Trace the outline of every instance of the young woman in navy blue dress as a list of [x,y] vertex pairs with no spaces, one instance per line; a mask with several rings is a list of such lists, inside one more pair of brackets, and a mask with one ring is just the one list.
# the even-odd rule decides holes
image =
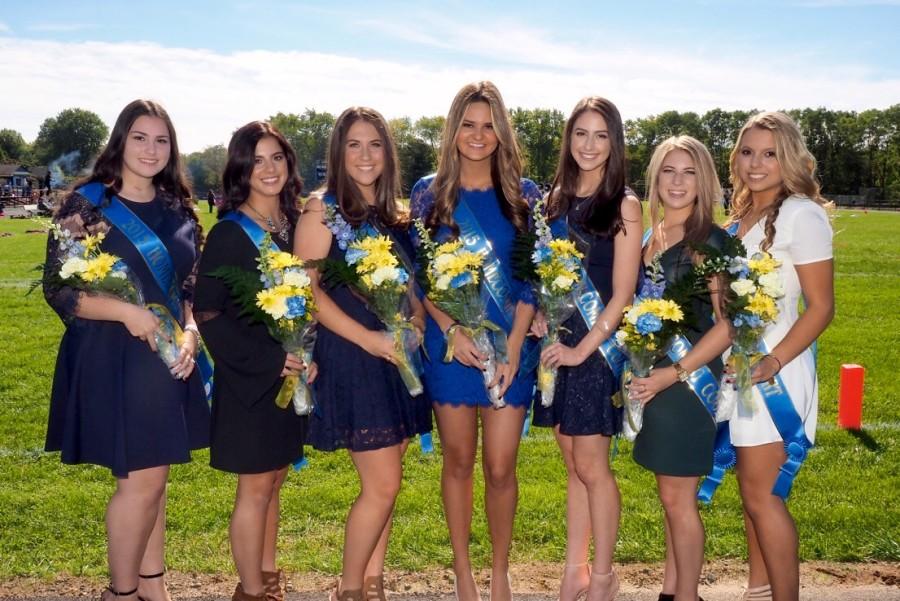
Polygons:
[[[632,302],[640,268],[641,236],[641,205],[626,187],[625,147],[622,121],[616,106],[602,97],[587,97],[578,102],[565,127],[557,173],[549,199],[549,218],[567,222],[569,236],[583,252],[585,268],[605,307],[590,328],[578,312],[567,321],[560,341],[545,348],[540,359],[547,365],[560,368],[552,406],[545,408],[536,405],[534,424],[553,427],[567,470],[567,539],[566,562],[560,589],[561,601],[572,601],[586,591],[589,601],[613,599],[619,586],[612,564],[620,514],[620,496],[608,459],[611,437],[621,430],[621,411],[613,407],[611,398],[619,383],[597,347],[616,332],[624,307]],[[540,315],[533,327],[538,335],[546,335],[546,324]],[[594,542],[594,560],[588,561],[590,540]]]
[[[473,507],[472,476],[478,440],[479,415],[483,431],[482,457],[485,480],[485,504],[492,544],[491,599],[505,601],[511,598],[511,586],[508,575],[508,560],[517,501],[516,459],[525,413],[531,400],[535,377],[534,366],[520,370],[522,358],[532,351],[533,340],[525,341],[534,312],[534,298],[529,286],[512,278],[511,251],[516,234],[527,230],[530,205],[541,196],[535,183],[521,178],[522,166],[515,135],[500,93],[492,83],[486,81],[465,85],[453,100],[442,135],[441,154],[436,175],[419,180],[411,192],[412,216],[424,219],[436,240],[443,241],[459,235],[460,204],[464,202],[478,223],[500,263],[502,274],[508,281],[515,312],[507,331],[509,344],[508,363],[499,363],[493,385],[506,403],[506,407],[493,409],[482,374],[484,360],[471,339],[459,329],[454,330],[452,362],[442,362],[446,348],[445,336],[454,321],[426,299],[425,304],[428,314],[424,341],[428,356],[425,369],[425,386],[433,402],[443,454],[442,493],[454,557],[457,598],[468,601],[480,598],[472,573],[468,551]],[[493,301],[487,307],[488,318],[499,325],[510,321]]]
[[302,183],[298,176],[296,155],[284,136],[267,122],[253,121],[237,130],[230,141],[223,181],[225,197],[220,209],[220,219],[210,231],[200,264],[195,303],[196,317],[215,364],[210,463],[215,469],[237,474],[237,489],[229,530],[231,548],[240,580],[232,597],[233,601],[283,599],[276,559],[280,492],[290,464],[302,459],[307,417],[296,415],[291,406],[282,409],[274,402],[285,376],[298,375],[305,367],[296,355],[286,352],[262,323],[252,321],[235,301],[223,280],[209,274],[224,265],[256,272],[259,249],[243,226],[229,217],[232,213],[268,232],[273,243],[282,251],[290,252]]
[[[321,372],[314,386],[316,409],[311,417],[310,443],[320,451],[347,449],[360,478],[360,493],[350,509],[346,522],[341,579],[331,598],[345,600],[384,599],[383,570],[394,504],[402,482],[402,458],[410,438],[430,429],[430,417],[420,410],[421,397],[412,398],[397,369],[393,338],[385,333],[384,325],[358,295],[345,284],[325,289],[320,284],[318,271],[310,270],[317,305],[318,335],[313,357]],[[369,226],[392,239],[398,255],[413,276],[413,250],[408,235],[409,219],[396,202],[401,188],[395,147],[386,120],[372,108],[352,107],[343,112],[336,121],[329,145],[327,182],[324,189],[311,196],[304,209],[295,237],[295,253],[304,260],[329,259],[343,262],[347,244],[328,227],[337,227],[336,215],[343,219],[342,234],[351,234],[356,227]],[[413,308],[412,324],[421,332],[425,312],[412,292],[411,276],[409,295]]]
[[[47,451],[61,451],[63,463],[90,463],[111,468],[117,487],[106,508],[110,585],[101,597],[107,599],[169,601],[164,582],[164,554],[166,485],[170,464],[190,461],[190,451],[208,445],[209,410],[194,359],[200,339],[190,310],[201,234],[180,160],[174,129],[166,111],[154,101],[136,100],[123,109],[89,177],[65,200],[53,220],[78,239],[104,232],[102,251],[121,257],[135,276],[146,302],[166,304],[167,299],[137,247],[103,214],[113,195],[156,235],[171,258],[183,306],[183,326],[186,332],[178,360],[168,368],[155,353],[153,335],[160,322],[149,309],[114,298],[86,293],[67,286],[44,284],[45,299],[67,325],[56,362],[46,443]],[[97,207],[76,190],[89,182],[105,185],[105,197]],[[61,250],[53,236],[48,241],[45,275],[59,270]]]

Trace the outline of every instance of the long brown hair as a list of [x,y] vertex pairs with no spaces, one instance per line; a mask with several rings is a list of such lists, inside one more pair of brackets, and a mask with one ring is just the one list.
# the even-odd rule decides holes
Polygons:
[[427,220],[428,227],[434,229],[441,225],[448,226],[456,236],[460,231],[452,216],[458,202],[460,162],[456,141],[466,110],[471,103],[486,102],[490,108],[493,128],[498,140],[498,147],[491,157],[491,177],[503,214],[517,230],[524,232],[527,228],[530,209],[521,192],[522,162],[514,130],[507,110],[497,87],[491,81],[480,81],[465,85],[457,94],[452,103],[443,129],[438,169],[430,187],[434,196],[434,207]]
[[138,99],[127,104],[118,116],[107,143],[96,160],[91,174],[74,185],[75,189],[90,182],[98,182],[110,187],[113,193],[119,193],[123,184],[121,173],[123,165],[125,147],[129,133],[135,121],[142,115],[161,119],[166,126],[169,135],[170,157],[164,168],[154,176],[152,181],[155,187],[164,193],[161,197],[169,208],[183,211],[195,224],[198,234],[202,238],[202,229],[194,209],[195,204],[191,198],[191,189],[186,176],[178,147],[176,133],[170,117],[162,105],[152,100]]
[[345,151],[348,133],[353,124],[361,120],[371,124],[376,129],[383,143],[384,161],[383,171],[376,181],[375,192],[375,209],[382,222],[389,226],[396,226],[408,222],[408,214],[401,210],[397,201],[400,188],[400,176],[396,147],[388,123],[382,115],[373,108],[356,106],[346,109],[336,120],[329,142],[327,178],[323,192],[335,195],[342,216],[352,225],[359,226],[368,216],[368,205],[357,185],[349,175],[345,163]]
[[775,142],[776,158],[780,166],[782,177],[782,187],[775,201],[768,210],[764,227],[765,237],[760,249],[766,252],[771,246],[776,232],[775,223],[784,200],[793,194],[804,195],[821,206],[828,208],[832,204],[821,196],[820,186],[816,176],[816,160],[806,146],[801,132],[797,124],[785,113],[774,111],[760,112],[750,117],[741,130],[730,156],[730,178],[734,189],[731,214],[727,223],[738,222],[748,214],[753,206],[750,191],[745,182],[741,180],[737,170],[737,159],[741,151],[743,135],[752,128],[764,129],[772,132]]
[[576,104],[565,126],[557,168],[548,201],[548,215],[553,219],[566,214],[571,203],[576,197],[578,176],[581,171],[571,152],[571,144],[575,121],[586,111],[595,111],[606,121],[610,144],[610,153],[605,165],[602,182],[590,197],[583,224],[589,232],[613,237],[624,225],[621,213],[621,204],[625,196],[626,167],[624,129],[619,111],[611,101],[598,96],[584,97]]
[[666,157],[674,150],[682,150],[688,153],[695,167],[697,186],[697,196],[694,201],[691,213],[684,225],[684,242],[705,243],[712,227],[714,205],[722,200],[722,190],[716,172],[713,160],[706,146],[698,140],[690,136],[683,135],[668,138],[657,146],[650,160],[646,173],[650,216],[653,235],[657,237],[660,215],[659,175]]
[[302,181],[297,170],[297,160],[295,152],[291,145],[281,133],[270,122],[254,121],[243,126],[236,131],[229,142],[227,160],[223,175],[224,199],[218,211],[220,217],[230,211],[235,210],[247,200],[250,194],[250,179],[255,166],[256,146],[263,137],[271,137],[277,141],[285,155],[287,166],[287,179],[279,195],[279,208],[291,224],[296,224],[299,217],[298,199],[302,191]]

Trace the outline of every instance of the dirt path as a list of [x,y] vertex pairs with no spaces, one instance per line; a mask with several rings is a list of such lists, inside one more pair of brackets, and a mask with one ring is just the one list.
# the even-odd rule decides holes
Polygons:
[[[900,564],[882,563],[858,564],[823,562],[808,562],[801,566],[801,600],[810,601],[900,601]],[[44,601],[71,601],[96,598],[105,581],[79,577],[59,577],[51,580],[19,578],[0,582],[0,601],[16,599],[32,599]],[[395,601],[451,601],[454,595],[450,570],[435,570],[419,573],[392,571],[386,577],[387,596]],[[236,579],[234,575],[172,573],[168,576],[170,592],[175,600],[190,599],[197,601],[230,599]],[[515,565],[510,573],[518,601],[548,601],[555,598],[560,566],[548,564]],[[706,601],[738,601],[745,577],[745,565],[738,561],[716,561],[706,565],[700,591]],[[656,601],[662,574],[662,564],[629,564],[616,566],[622,585],[619,601]],[[319,601],[327,598],[323,592],[333,585],[334,577],[317,573],[288,574],[288,601]],[[484,571],[477,576],[486,600],[488,572]]]

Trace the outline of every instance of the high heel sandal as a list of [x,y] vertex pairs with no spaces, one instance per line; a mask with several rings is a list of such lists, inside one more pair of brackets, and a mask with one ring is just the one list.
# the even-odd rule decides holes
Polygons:
[[341,581],[338,580],[334,588],[329,595],[329,601],[365,601],[365,597],[362,589],[350,590],[346,589],[341,591]]
[[268,597],[265,591],[264,591],[258,595],[250,595],[244,591],[241,583],[239,582],[236,586],[235,591],[232,596],[232,601],[267,601]]
[[[459,594],[459,590],[458,586],[459,582],[458,578],[454,578],[454,601],[460,601]],[[476,596],[477,601],[482,601],[481,593],[478,587],[477,582],[475,582]],[[474,574],[472,578],[474,582]]]
[[104,601],[104,596],[107,592],[117,598],[120,597],[124,597],[134,595],[137,593],[137,587],[130,591],[122,592],[115,590],[112,586],[112,584],[110,584],[102,591],[100,597],[100,601]]
[[751,588],[747,587],[744,591],[740,601],[772,601],[773,598],[770,584],[760,586]]
[[613,601],[618,593],[620,585],[616,572],[612,569],[609,573],[601,574],[594,571],[591,575],[591,585],[588,592],[588,598],[590,598],[590,590],[593,586],[596,578],[599,584],[601,578],[602,579],[608,582],[607,587],[607,595],[602,599],[598,599],[595,601]]
[[384,581],[383,574],[365,578],[363,588],[365,601],[386,601],[386,596],[384,588]]
[[273,571],[262,571],[262,579],[264,591],[269,598],[273,601],[284,601],[284,593],[281,585],[281,581],[284,576],[283,570],[279,570]]
[[[566,579],[566,575],[573,571],[587,567],[588,575],[588,585],[577,590],[571,601],[582,601],[586,598],[590,581],[590,561],[578,564],[564,564],[564,572],[561,579],[560,594],[562,591],[562,582]],[[568,601],[570,600],[562,599],[561,593],[558,601]]]
[[[154,579],[162,577],[166,574],[166,570],[164,570],[156,574],[149,575],[139,574],[139,578],[147,580]],[[151,601],[139,595],[138,596],[138,601]]]

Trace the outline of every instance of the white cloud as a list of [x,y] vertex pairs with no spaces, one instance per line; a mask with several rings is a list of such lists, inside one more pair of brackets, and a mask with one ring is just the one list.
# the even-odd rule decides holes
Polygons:
[[0,22],[0,33],[6,33],[11,31],[9,27],[6,23],[2,22]]
[[94,110],[111,126],[121,108],[136,97],[159,99],[174,117],[182,151],[192,151],[211,144],[226,143],[232,131],[250,120],[265,118],[277,112],[300,112],[308,107],[337,113],[353,103],[373,106],[389,117],[445,114],[454,94],[464,82],[489,78],[499,85],[509,106],[554,107],[567,113],[581,96],[600,93],[614,101],[627,119],[668,110],[765,109],[823,106],[857,110],[886,107],[900,98],[900,79],[878,78],[866,66],[818,64],[813,56],[794,56],[791,60],[754,57],[708,57],[632,46],[601,50],[555,42],[538,31],[507,27],[502,38],[445,23],[441,39],[418,36],[418,44],[469,49],[456,65],[432,65],[416,60],[381,60],[303,51],[260,51],[221,53],[208,50],[164,47],[149,43],[62,42],[0,37],[0,55],[6,64],[29,64],[29,69],[16,74],[17,93],[0,96],[1,127],[12,127],[32,141],[44,119],[72,106]]

